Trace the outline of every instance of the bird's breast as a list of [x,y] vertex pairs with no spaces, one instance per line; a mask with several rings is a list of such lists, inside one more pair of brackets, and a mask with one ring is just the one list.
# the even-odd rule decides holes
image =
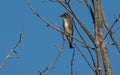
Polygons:
[[70,20],[64,19],[64,28],[65,32],[69,32],[68,33],[71,31],[69,25],[70,24],[69,21]]
[[68,23],[69,24],[67,19],[65,19],[64,22],[65,27],[68,27]]

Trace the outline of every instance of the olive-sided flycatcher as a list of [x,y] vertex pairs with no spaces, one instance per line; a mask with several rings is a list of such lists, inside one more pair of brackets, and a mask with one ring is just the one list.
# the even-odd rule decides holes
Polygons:
[[72,42],[73,40],[74,39],[70,36],[73,36],[73,25],[71,16],[67,13],[65,13],[59,16],[62,17],[63,21],[63,26],[65,34],[69,43],[69,47],[72,48],[73,48]]

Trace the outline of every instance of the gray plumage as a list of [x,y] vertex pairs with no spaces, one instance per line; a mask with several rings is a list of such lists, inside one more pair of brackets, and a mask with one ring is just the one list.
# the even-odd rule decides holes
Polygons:
[[69,43],[69,47],[72,48],[74,47],[72,46],[73,38],[70,36],[73,36],[73,25],[71,16],[67,13],[65,13],[60,16],[61,17],[63,18],[63,25],[64,31]]

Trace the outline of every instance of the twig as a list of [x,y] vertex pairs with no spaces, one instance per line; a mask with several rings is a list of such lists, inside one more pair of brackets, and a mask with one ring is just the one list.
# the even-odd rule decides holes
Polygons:
[[11,56],[8,58],[20,58],[20,56]]
[[72,54],[70,67],[72,68],[70,68],[71,70],[71,75],[74,75],[73,68],[74,60],[75,56],[74,58],[75,54],[75,49],[73,47],[73,53]]
[[93,67],[92,66],[88,60],[85,56],[84,54],[76,44],[74,44],[75,47],[80,53],[87,63],[91,69],[95,72],[95,68]]
[[94,49],[90,47],[89,47],[84,39],[76,26],[75,21],[74,23],[74,18],[73,21],[74,24],[73,24],[78,34],[83,41],[84,43],[84,45],[87,49],[90,55],[93,62],[94,67],[96,67],[96,65],[94,59],[94,58],[90,49]]
[[52,64],[44,70],[42,71],[38,71],[40,74],[41,75],[44,73],[46,74],[44,75],[48,75],[51,70],[53,69],[59,58],[61,54],[64,47],[65,42],[64,38],[63,40],[62,47],[60,48],[56,57]]
[[76,0],[79,2],[85,6],[87,5],[81,0]]
[[119,20],[120,18],[120,17],[119,15],[116,19],[115,17],[115,20],[110,28],[106,34],[104,38],[97,47],[99,47],[104,41],[107,37],[109,33],[112,34],[113,34],[112,31],[112,29]]
[[65,3],[68,4],[69,4],[70,0],[65,0]]
[[113,31],[113,35],[114,34],[120,29],[120,25]]
[[[24,38],[24,34],[22,33],[21,33],[18,41],[9,52],[5,59],[3,61],[0,65],[0,68],[2,68],[5,63],[8,59],[9,58],[11,58],[11,54],[15,51],[16,47],[18,47],[18,45],[22,42]],[[12,57],[13,57],[13,56],[12,55]]]
[[48,70],[48,67],[46,67],[46,69],[39,71],[38,71],[40,75],[41,75]]
[[[117,22],[120,21],[120,14],[116,17],[115,18],[115,19]],[[120,28],[120,26],[118,26],[116,30],[115,28],[115,32],[114,30],[113,34],[119,30]]]
[[110,28],[110,31],[109,29],[103,40],[104,41],[110,32],[111,30],[112,32],[112,29],[119,20],[120,18],[119,16],[118,19],[117,17]]
[[109,32],[111,34],[109,34],[112,40],[119,52],[120,52],[120,45],[114,37],[111,30],[110,29],[109,24],[108,24],[104,15],[104,13],[102,9],[102,13],[101,13],[103,18],[104,24],[106,28]]
[[89,0],[84,0],[86,4],[86,6],[88,9],[90,13],[93,20],[93,24],[95,20],[94,18],[94,14],[91,6],[89,2],[87,1]]
[[50,68],[49,66],[47,72],[46,70],[46,75],[48,75],[49,72],[53,69],[59,58],[61,54],[64,47],[65,42],[64,38],[63,40],[62,47],[60,48],[58,53],[55,59],[51,65]]

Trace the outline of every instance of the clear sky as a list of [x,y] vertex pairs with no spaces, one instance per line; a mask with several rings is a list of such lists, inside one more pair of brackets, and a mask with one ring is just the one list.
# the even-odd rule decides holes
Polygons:
[[[7,60],[2,69],[0,69],[0,75],[39,75],[38,70],[42,70],[44,69],[52,63],[56,56],[58,51],[59,46],[61,47],[62,41],[62,34],[46,26],[46,24],[42,22],[39,18],[34,15],[28,7],[25,1],[26,0],[1,0],[0,5],[0,64],[6,56],[10,50],[12,48],[19,38],[19,34],[22,32],[24,33],[25,37],[22,43],[16,48],[17,54],[13,53],[13,56],[20,56],[20,58],[19,59],[13,58]],[[46,19],[51,23],[55,23],[57,25],[62,28],[62,19],[58,16],[65,12],[67,11],[57,3],[48,2],[47,0],[30,0],[30,1],[33,6],[38,12],[38,13]],[[71,58],[72,50],[68,48],[68,42],[65,42],[65,47],[60,58],[59,59],[54,69],[50,74],[51,75],[70,75],[70,62]],[[116,13],[116,15],[120,14],[120,0],[115,0],[107,1],[109,0],[106,0],[102,1],[103,8],[107,19],[110,25],[114,22],[114,16]],[[82,20],[89,28],[89,30],[92,30],[92,22],[87,10],[85,6],[80,4],[75,1],[76,2],[72,2],[72,5],[74,9],[78,15]],[[90,69],[81,55],[76,51],[75,54],[75,64],[74,69],[75,75],[80,75],[80,73],[85,75],[89,75],[90,73]],[[115,46],[108,45],[110,60],[114,75],[119,75],[120,73],[119,67],[120,62],[120,58],[119,60],[120,55],[117,50]],[[115,35],[118,41],[119,43],[120,41],[120,29]],[[78,46],[82,48],[83,52],[86,52],[86,48],[85,50],[81,45]],[[115,27],[116,28],[120,23],[117,23]],[[108,42],[112,40],[107,39]],[[57,44],[58,48],[54,46]],[[84,54],[87,56],[88,53]]]

